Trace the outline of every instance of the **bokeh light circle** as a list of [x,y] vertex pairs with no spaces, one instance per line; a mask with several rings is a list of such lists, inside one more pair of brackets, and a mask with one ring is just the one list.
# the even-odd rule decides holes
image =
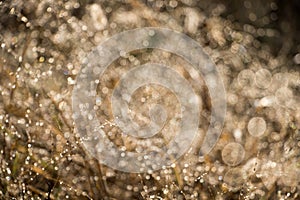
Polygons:
[[[130,96],[133,91],[145,84],[154,83],[158,84],[171,90],[180,101],[182,108],[182,118],[180,130],[168,144],[162,148],[158,150],[135,152],[125,152],[121,150],[107,138],[105,131],[101,127],[101,123],[97,118],[95,110],[93,108],[96,103],[95,97],[97,85],[95,81],[102,75],[109,65],[119,57],[121,53],[148,48],[164,50],[177,55],[181,57],[190,63],[198,73],[202,75],[208,88],[211,99],[211,120],[200,150],[199,154],[204,155],[210,152],[220,136],[223,125],[226,112],[226,103],[225,90],[222,81],[214,64],[198,43],[184,34],[167,29],[157,28],[141,28],[120,33],[111,37],[101,44],[87,56],[83,63],[75,84],[72,95],[73,116],[76,129],[80,136],[83,144],[87,151],[98,159],[102,163],[117,170],[136,173],[156,170],[160,169],[164,166],[169,165],[186,153],[196,136],[199,123],[199,110],[195,107],[199,102],[192,89],[171,67],[153,63],[148,64],[137,67],[123,76],[112,97],[112,108],[117,126],[127,135],[146,139],[155,135],[156,132],[160,130],[161,123],[155,119],[155,116],[150,116],[152,121],[147,127],[138,127],[127,115],[127,105],[130,100]],[[173,87],[184,82],[183,87],[179,88]],[[160,110],[155,107],[153,113]]]

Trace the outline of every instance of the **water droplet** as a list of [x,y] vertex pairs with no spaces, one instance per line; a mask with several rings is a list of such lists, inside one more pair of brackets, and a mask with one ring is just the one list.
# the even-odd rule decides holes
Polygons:
[[177,7],[178,3],[176,0],[171,0],[169,3],[169,5],[173,8]]
[[248,131],[251,135],[255,137],[259,137],[259,136],[263,135],[266,130],[266,123],[264,119],[260,117],[254,117],[249,121],[248,126]]
[[249,15],[249,19],[254,22],[255,21],[257,20],[257,16],[253,13],[251,12]]
[[228,170],[224,177],[224,182],[228,185],[230,190],[232,191],[236,191],[237,190],[242,186],[244,182],[246,177],[242,170],[239,168],[235,168]]
[[151,30],[148,32],[149,36],[154,36],[155,35],[155,31],[153,30]]
[[107,87],[104,87],[102,90],[103,95],[104,94],[107,94],[109,90]]
[[268,71],[270,70],[265,69],[262,69],[258,70],[255,74],[255,80],[256,86],[262,89],[265,89],[269,87],[272,81],[272,74]]
[[39,58],[39,62],[42,63],[46,60],[45,59],[43,56]]
[[275,94],[277,104],[285,107],[290,106],[292,105],[293,99],[293,93],[290,89],[286,87],[281,87],[283,88],[278,89]]
[[144,47],[148,47],[149,45],[149,43],[146,39],[144,42],[143,40],[143,45]]
[[239,129],[235,129],[237,130],[234,130],[233,134],[236,141],[241,141],[242,140],[243,132]]
[[99,106],[101,105],[102,101],[101,102],[101,97],[96,97],[96,105]]
[[254,85],[253,84],[253,81],[255,76],[254,72],[252,70],[246,69],[247,70],[242,70],[238,75],[238,82],[241,87],[245,87]]
[[294,57],[294,61],[296,64],[300,64],[300,53],[296,54]]
[[245,151],[242,145],[238,143],[232,142],[234,143],[230,143],[225,146],[222,151],[222,158],[224,162],[225,163],[230,166],[235,166],[241,163],[244,158],[245,154]]

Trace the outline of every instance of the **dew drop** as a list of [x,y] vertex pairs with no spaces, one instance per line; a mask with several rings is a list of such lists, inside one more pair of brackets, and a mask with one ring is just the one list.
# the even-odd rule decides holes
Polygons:
[[294,61],[296,64],[300,64],[300,53],[296,54],[294,57]]
[[245,154],[245,151],[242,145],[238,143],[232,142],[234,143],[230,143],[225,146],[222,151],[222,158],[225,163],[230,166],[235,166],[241,163],[244,158]]
[[100,106],[102,102],[101,97],[96,97],[96,105],[99,106]]
[[258,88],[265,89],[269,87],[272,81],[272,75],[269,70],[265,69],[262,69],[258,70],[255,74],[255,81],[256,85]]
[[146,39],[144,42],[143,40],[143,45],[144,47],[148,47],[149,45],[149,43]]
[[276,102],[278,105],[286,107],[292,104],[293,98],[293,93],[290,89],[286,87],[281,87],[283,88],[278,89],[275,94]]
[[252,70],[246,69],[247,70],[242,70],[238,75],[238,82],[241,87],[245,87],[249,86],[248,87],[253,85],[253,82],[255,75]]
[[248,126],[248,131],[251,135],[255,137],[259,137],[264,134],[264,133],[266,130],[266,123],[264,119],[260,117],[254,117],[249,121]]
[[239,168],[234,168],[229,170],[228,171],[224,177],[224,182],[229,186],[230,190],[235,191],[239,189],[243,184],[245,180],[245,175],[241,169]]
[[155,35],[155,31],[154,30],[150,30],[148,33],[149,36],[154,36]]

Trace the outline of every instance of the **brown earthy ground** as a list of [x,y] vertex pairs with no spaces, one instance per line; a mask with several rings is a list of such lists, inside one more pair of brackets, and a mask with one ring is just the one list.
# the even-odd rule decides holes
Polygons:
[[[73,0],[69,1],[57,0],[16,0],[6,1],[0,0],[0,199],[200,199],[300,199],[300,30],[299,1],[270,1],[239,1],[153,0]],[[83,59],[93,48],[112,35],[130,29],[149,26],[164,27],[183,32],[198,42],[205,50],[216,64],[222,76],[227,95],[227,115],[221,138],[210,154],[201,159],[193,150],[184,156],[173,165],[152,173],[134,174],[116,171],[100,163],[85,151],[77,135],[72,118],[71,101],[72,90]],[[133,149],[132,144],[120,141],[119,133],[112,123],[109,99],[114,83],[118,81],[122,72],[115,69],[120,65],[124,71],[137,63],[160,62],[172,65],[186,63],[175,56],[158,50],[148,51],[131,52],[129,57],[116,60],[110,67],[98,88],[99,95],[104,99],[97,114],[102,121],[106,120],[104,130],[119,147],[125,146],[128,150]],[[170,103],[168,109],[172,115],[179,111],[175,97],[163,87],[140,88],[135,94],[135,100],[156,93],[162,99]],[[209,97],[202,79],[200,88],[196,89],[201,96],[203,103],[202,123],[199,132],[204,133],[208,125],[210,109]],[[139,102],[132,102],[132,110],[144,109]],[[172,138],[172,127],[168,127],[164,138]],[[194,149],[199,149],[202,141],[195,141]],[[182,75],[186,74],[178,67]]]

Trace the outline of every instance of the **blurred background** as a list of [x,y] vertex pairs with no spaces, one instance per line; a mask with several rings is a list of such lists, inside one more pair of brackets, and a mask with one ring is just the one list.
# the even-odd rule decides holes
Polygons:
[[[296,0],[285,1],[281,0],[225,0],[98,0],[27,0],[0,1],[0,199],[180,199],[300,199],[300,193],[300,12],[300,1]],[[73,123],[71,97],[73,88],[83,60],[90,51],[106,39],[117,33],[135,28],[151,26],[169,28],[186,34],[200,44],[215,63],[222,77],[227,94],[227,115],[222,135],[212,152],[204,157],[200,157],[194,152],[201,147],[201,138],[193,144],[194,151],[189,152],[174,164],[158,171],[140,174],[123,173],[112,169],[100,163],[84,150]],[[130,139],[121,137],[120,132],[113,124],[109,101],[109,97],[121,75],[132,66],[149,62],[159,62],[172,65],[189,65],[175,56],[156,50],[140,50],[120,58],[115,61],[100,81],[98,92],[102,100],[99,104],[98,116],[111,141],[128,150],[135,151],[134,144]],[[197,87],[203,103],[201,117],[202,123],[199,127],[199,135],[204,134],[209,122],[210,100],[205,84],[202,79],[195,82],[178,66],[177,70],[194,86]],[[138,90],[137,97],[150,96],[154,94],[172,95],[162,88]],[[168,108],[176,113],[176,101]],[[173,131],[167,131],[167,137],[172,138]],[[132,107],[138,112],[141,108]]]

